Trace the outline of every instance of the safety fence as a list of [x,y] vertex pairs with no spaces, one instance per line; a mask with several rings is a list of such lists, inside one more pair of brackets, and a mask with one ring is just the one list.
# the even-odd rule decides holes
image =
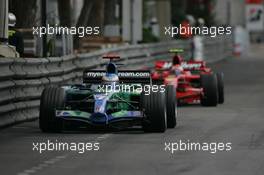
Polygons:
[[[149,67],[156,59],[166,59],[170,58],[167,51],[171,48],[184,48],[186,54],[190,52],[191,45],[190,41],[175,40],[167,42],[151,44],[142,44],[129,46],[125,46],[111,49],[101,50],[96,52],[76,55],[70,55],[62,57],[36,58],[0,58],[0,127],[23,121],[35,119],[38,115],[41,92],[46,86],[79,83],[82,81],[82,73],[84,69],[98,69],[103,67],[107,60],[101,59],[102,55],[113,52],[118,54],[122,57],[118,62],[122,64],[125,69],[137,69],[145,66]],[[224,37],[220,39],[204,39],[204,43],[205,57],[207,61],[216,61],[227,58],[232,55],[232,39],[229,37]]]

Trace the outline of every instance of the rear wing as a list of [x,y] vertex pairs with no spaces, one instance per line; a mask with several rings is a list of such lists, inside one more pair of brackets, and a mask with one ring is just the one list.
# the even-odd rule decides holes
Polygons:
[[120,59],[121,57],[119,55],[115,54],[106,54],[105,56],[104,54],[102,58],[105,59],[110,59],[111,60],[116,59]]
[[171,49],[170,48],[169,53],[183,53],[184,51],[185,50],[178,48],[174,48],[176,49]]
[[[118,72],[119,82],[122,83],[135,83],[146,84],[150,84],[151,82],[151,74],[149,70],[119,70]],[[83,83],[88,83],[86,84],[93,83],[101,83],[102,81],[102,77],[107,73],[103,70],[85,70],[83,74]]]

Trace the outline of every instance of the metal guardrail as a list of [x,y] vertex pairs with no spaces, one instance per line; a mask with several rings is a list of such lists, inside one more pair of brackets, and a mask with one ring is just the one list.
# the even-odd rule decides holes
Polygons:
[[[46,86],[77,83],[82,81],[82,73],[85,68],[97,69],[102,67],[106,62],[105,60],[101,59],[102,55],[111,52],[119,53],[121,57],[120,63],[123,63],[125,68],[135,69],[147,65],[153,64],[154,60],[168,58],[168,49],[177,47],[184,48],[187,54],[190,49],[190,41],[171,41],[157,44],[145,44],[129,46],[103,50],[91,53],[75,55],[71,55],[63,57],[41,58],[0,58],[0,65],[0,127],[23,121],[34,119],[38,117],[39,100],[42,91]],[[217,39],[206,40],[204,46],[206,51],[205,55],[208,61],[213,61],[220,60],[232,55],[231,38],[222,38],[221,40]]]

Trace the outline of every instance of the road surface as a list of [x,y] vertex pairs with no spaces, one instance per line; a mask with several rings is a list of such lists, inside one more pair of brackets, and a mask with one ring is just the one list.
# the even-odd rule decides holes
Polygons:
[[[153,175],[158,174],[167,175],[193,175],[202,174],[225,175],[262,175],[264,171],[264,73],[264,47],[256,46],[251,54],[245,57],[228,59],[213,66],[216,70],[225,72],[226,96],[226,101],[224,105],[220,105],[216,108],[212,107],[209,108],[197,106],[183,107],[179,109],[179,124],[177,128],[168,130],[165,134],[146,134],[139,130],[134,130],[119,132],[73,132],[58,134],[46,134],[40,132],[37,121],[24,123],[0,130],[0,174],[7,175],[17,174],[22,175],[34,174],[43,175],[56,175],[60,174],[67,175],[83,175],[90,174],[107,175],[146,174]],[[35,150],[33,152],[33,143],[42,142],[47,142],[48,140],[52,142],[82,143],[99,143],[100,149],[97,151],[87,151],[82,154],[72,151],[45,151],[41,154]],[[175,151],[173,154],[167,150],[165,152],[165,143],[179,143],[180,141],[185,142],[214,143],[216,142],[231,143],[231,151],[219,151],[214,154],[207,151]]]

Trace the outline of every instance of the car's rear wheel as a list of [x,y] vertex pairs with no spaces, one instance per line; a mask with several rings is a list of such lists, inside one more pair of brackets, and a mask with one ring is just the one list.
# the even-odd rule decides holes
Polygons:
[[39,126],[42,131],[45,132],[59,132],[62,130],[63,124],[62,120],[58,118],[56,118],[55,113],[55,109],[64,107],[65,101],[65,93],[64,89],[56,87],[47,87],[49,88],[45,88],[43,92],[42,92],[40,104],[39,122]]
[[146,117],[143,122],[143,130],[146,132],[165,132],[167,127],[166,112],[165,98],[165,94],[161,92],[152,92],[148,95],[144,94],[142,94],[142,105],[144,113]]
[[166,106],[167,122],[167,127],[170,128],[175,128],[175,127],[177,124],[177,107],[176,100],[177,102],[176,97],[176,90],[174,86],[172,85],[167,85],[166,88]]
[[218,73],[216,74],[217,78],[218,94],[218,102],[219,104],[223,104],[224,102],[224,75],[221,71],[221,73]]
[[217,106],[218,102],[218,92],[217,83],[217,79],[215,74],[203,74],[205,75],[201,75],[201,83],[203,90],[203,95],[201,97],[201,104],[204,106]]

